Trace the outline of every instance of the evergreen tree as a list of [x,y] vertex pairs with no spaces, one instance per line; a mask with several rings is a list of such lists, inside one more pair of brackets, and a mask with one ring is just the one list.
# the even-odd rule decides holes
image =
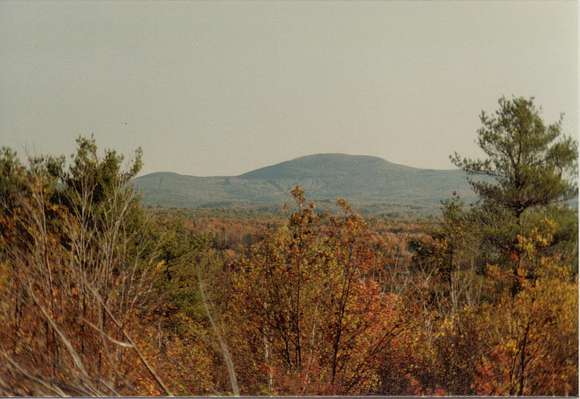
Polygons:
[[[565,203],[577,195],[577,185],[575,178],[577,171],[577,142],[562,132],[562,120],[547,125],[541,117],[541,109],[534,104],[534,98],[515,97],[510,99],[503,97],[498,100],[499,107],[492,115],[482,111],[480,118],[482,126],[478,131],[477,143],[486,155],[484,159],[463,158],[456,153],[450,157],[453,163],[468,173],[470,183],[481,200],[470,212],[472,222],[478,225],[481,236],[485,263],[496,262],[512,266],[515,281],[512,290],[514,294],[519,290],[522,252],[518,238],[537,226],[550,213],[570,213]],[[533,277],[535,272],[528,270],[525,277]],[[560,236],[570,238],[568,233]]]
[[499,101],[499,109],[492,115],[482,112],[480,118],[482,126],[478,131],[478,145],[486,155],[485,159],[462,158],[456,153],[451,158],[455,165],[461,168],[471,175],[484,175],[493,179],[472,179],[470,183],[477,194],[485,201],[506,209],[518,219],[529,208],[543,206],[573,198],[577,192],[577,183],[572,179],[577,173],[577,144],[574,139],[562,133],[562,117],[558,122],[546,125],[541,116],[541,110],[534,103],[533,98],[528,99],[520,97],[509,99],[502,97]]

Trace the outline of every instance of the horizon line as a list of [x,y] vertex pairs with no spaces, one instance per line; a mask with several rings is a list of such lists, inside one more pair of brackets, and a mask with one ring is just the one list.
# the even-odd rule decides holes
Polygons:
[[327,155],[338,155],[352,157],[363,157],[379,159],[390,164],[403,167],[426,171],[456,171],[462,169],[456,168],[439,169],[437,168],[424,168],[403,164],[393,162],[379,156],[368,155],[364,154],[355,154],[332,152],[327,153],[316,153],[303,155],[283,161],[265,165],[239,174],[227,175],[200,175],[185,173],[181,173],[169,170],[162,170],[150,172],[138,175],[135,178],[143,177],[154,174],[173,174],[181,176],[204,178],[215,178],[220,177],[224,178],[239,177],[266,168],[298,160],[303,158]]

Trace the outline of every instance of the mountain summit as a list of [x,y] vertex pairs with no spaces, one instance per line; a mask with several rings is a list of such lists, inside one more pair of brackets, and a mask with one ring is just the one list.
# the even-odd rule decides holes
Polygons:
[[354,173],[365,175],[369,175],[394,170],[415,169],[408,167],[391,163],[379,157],[341,154],[316,154],[302,157],[270,166],[258,169],[241,175],[242,178],[264,178],[262,179],[274,178],[333,177],[337,175],[350,175]]
[[134,179],[135,186],[143,195],[144,202],[149,205],[167,207],[195,208],[249,206],[277,206],[289,201],[289,191],[296,185],[303,186],[309,199],[325,202],[333,201],[342,196],[358,208],[385,210],[391,208],[408,208],[430,212],[437,208],[441,200],[450,197],[454,190],[470,199],[474,196],[461,170],[436,170],[415,168],[392,163],[378,157],[340,154],[317,154],[302,157],[251,171],[238,176],[212,177],[200,177],[180,175],[173,173],[154,173]]

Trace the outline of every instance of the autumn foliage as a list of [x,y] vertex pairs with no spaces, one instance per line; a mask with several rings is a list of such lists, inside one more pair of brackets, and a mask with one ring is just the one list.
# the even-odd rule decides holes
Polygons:
[[[248,216],[144,209],[128,181],[140,170],[140,153],[127,166],[114,150],[99,156],[94,139],[79,139],[77,152],[69,159],[48,157],[32,159],[25,165],[7,148],[0,157],[0,394],[45,396],[188,395],[578,395],[578,296],[576,211],[563,204],[550,202],[514,213],[496,201],[467,205],[455,196],[444,203],[437,220],[404,222],[376,218],[366,220],[339,198],[335,212],[320,212],[300,187],[295,187],[285,215]],[[522,198],[509,187],[511,206]],[[487,182],[479,187],[487,193],[497,193]],[[551,173],[552,194],[560,187]],[[470,167],[490,165],[467,163]]]

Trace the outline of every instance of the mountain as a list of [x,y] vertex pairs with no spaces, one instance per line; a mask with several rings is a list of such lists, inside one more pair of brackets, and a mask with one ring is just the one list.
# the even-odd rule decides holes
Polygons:
[[198,177],[165,172],[153,173],[134,179],[135,188],[142,193],[145,204],[153,206],[187,208],[273,207],[290,202],[289,191],[297,184],[305,189],[308,198],[324,205],[332,203],[339,197],[343,197],[356,207],[374,213],[409,210],[424,213],[432,213],[440,206],[440,201],[450,197],[454,191],[469,201],[475,198],[467,182],[465,173],[459,170],[436,170],[415,168],[392,163],[378,157],[337,154],[315,154],[254,170],[238,176]]

